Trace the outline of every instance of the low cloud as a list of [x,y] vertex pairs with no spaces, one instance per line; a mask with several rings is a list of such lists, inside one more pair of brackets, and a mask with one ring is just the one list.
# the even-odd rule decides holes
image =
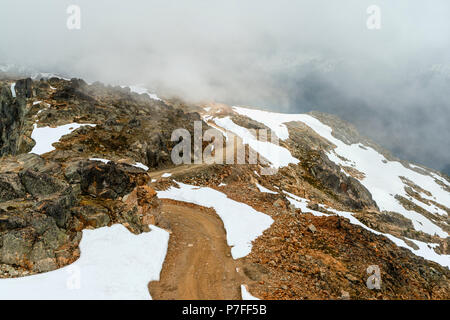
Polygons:
[[[254,1],[175,1],[61,0],[4,0],[0,14],[0,33],[3,45],[0,49],[0,63],[12,63],[36,69],[115,84],[143,84],[165,96],[179,96],[192,102],[213,100],[231,104],[252,105],[285,112],[302,112],[317,110],[333,113],[355,124],[361,131],[401,157],[441,169],[450,163],[448,143],[450,139],[450,103],[447,97],[450,83],[450,40],[448,36],[450,4],[447,0],[439,0],[428,3],[419,0],[379,1],[352,0],[342,1],[308,0]],[[81,8],[81,30],[67,30],[67,7],[73,3]],[[381,30],[368,30],[366,9],[374,4],[381,8]]]

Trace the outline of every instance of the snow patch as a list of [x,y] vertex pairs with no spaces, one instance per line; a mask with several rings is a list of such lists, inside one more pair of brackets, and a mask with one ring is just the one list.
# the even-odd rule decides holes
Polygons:
[[450,268],[450,255],[439,255],[433,250],[438,244],[433,243],[431,244],[407,238],[408,240],[414,242],[420,249],[415,249],[410,247],[405,241],[390,234],[380,232],[372,229],[361,223],[358,219],[353,216],[351,212],[346,212],[327,208],[327,210],[335,213],[338,215],[349,219],[352,224],[358,225],[367,230],[378,235],[382,235],[386,237],[396,244],[397,246],[405,248],[409,250],[416,255],[424,258],[428,260],[433,261],[443,266]]
[[12,97],[16,98],[16,96],[15,87],[16,83],[12,83],[10,89],[11,89]]
[[[278,168],[287,166],[292,163],[294,164],[298,164],[299,160],[293,157],[288,149],[272,143],[268,141],[261,141],[256,138],[248,129],[240,126],[234,123],[230,117],[225,117],[223,118],[214,118],[213,120],[216,124],[224,129],[229,131],[239,136],[242,140],[243,144],[247,144],[254,150],[270,162],[274,168]],[[267,138],[270,140],[270,137]]]
[[309,212],[313,214],[315,216],[327,216],[327,215],[321,212],[313,210],[307,207],[308,203],[307,200],[299,197],[286,191],[282,191],[287,195],[287,200],[296,208],[301,210],[303,212]]
[[[238,113],[263,124],[267,127],[271,129],[281,140],[285,140],[289,138],[289,133],[287,128],[284,123],[289,121],[280,121],[278,114],[270,112],[239,107],[234,106],[233,110]],[[277,117],[273,117],[274,114]]]
[[[248,109],[240,107],[233,107],[233,111],[262,123],[275,132],[282,139],[288,139],[289,133],[285,123],[296,121],[303,122],[321,136],[336,145],[335,149],[327,154],[330,160],[339,165],[350,166],[365,174],[365,178],[360,181],[370,192],[381,211],[392,211],[397,212],[411,220],[416,230],[446,238],[448,233],[419,213],[405,209],[394,196],[399,195],[409,198],[404,189],[405,185],[399,176],[405,177],[431,193],[431,197],[423,193],[419,196],[429,200],[434,200],[450,208],[450,194],[433,179],[440,179],[434,173],[430,172],[431,176],[422,174],[408,168],[396,161],[389,161],[381,154],[372,148],[359,144],[348,145],[332,135],[332,128],[322,123],[314,117],[304,114],[284,114]],[[414,202],[426,210],[431,210],[428,206],[418,201]],[[433,210],[440,215],[445,213],[439,210]],[[345,161],[342,157],[349,160]]]
[[277,194],[277,192],[274,192],[264,187],[257,183],[256,184],[256,185],[260,192],[264,193]]
[[151,299],[147,286],[149,281],[158,281],[167,250],[169,238],[169,232],[154,226],[150,226],[151,232],[136,235],[131,233],[122,224],[91,230],[83,230],[83,236],[80,245],[81,257],[69,266],[53,271],[20,278],[6,279],[0,279],[0,299],[19,299],[23,300],[48,299],[60,300],[75,299],[97,300],[102,299]]
[[[328,211],[345,218],[349,219],[351,224],[357,225],[369,231],[378,235],[382,235],[386,237],[396,244],[397,246],[405,248],[409,250],[416,255],[450,268],[450,255],[438,255],[433,249],[439,244],[433,243],[431,244],[407,238],[414,243],[420,248],[417,250],[410,247],[405,241],[390,234],[377,231],[366,226],[356,218],[355,218],[351,212],[340,211],[332,208],[326,208],[322,205],[318,205]],[[304,212],[309,212],[316,216],[330,216],[326,214],[307,208],[307,200],[286,191],[282,191],[287,195],[287,200],[297,208],[301,209]]]
[[136,164],[133,164],[133,166],[143,169],[146,171],[150,170],[149,169],[149,167],[139,162],[136,162]]
[[89,158],[89,160],[95,161],[99,161],[105,163],[106,165],[109,161],[110,163],[110,160],[99,158]]
[[151,99],[161,101],[161,99],[155,94],[149,92],[148,89],[138,86],[122,86],[120,87],[124,88],[128,87],[132,93],[133,92],[139,94],[147,94]]
[[233,200],[229,198],[223,193],[208,187],[198,187],[181,183],[178,184],[180,188],[171,187],[167,190],[158,192],[158,197],[162,199],[164,198],[193,203],[201,206],[213,208],[222,220],[227,234],[227,244],[232,247],[231,252],[234,259],[242,258],[250,253],[252,248],[252,241],[258,237],[273,223],[273,219],[267,215],[258,211],[247,205]]
[[70,133],[76,129],[85,125],[95,127],[95,124],[85,124],[72,123],[64,125],[53,128],[51,127],[37,127],[37,124],[34,124],[34,128],[32,133],[31,138],[35,140],[36,144],[30,152],[40,155],[54,150],[55,149],[52,144],[59,141],[61,137]]
[[35,79],[39,79],[43,78],[45,79],[56,78],[68,81],[72,80],[70,78],[66,78],[56,74],[52,73],[47,73],[43,72],[45,73],[37,73],[33,74],[31,78],[35,80]]
[[[139,162],[136,162],[136,164],[129,164],[132,166],[143,169],[146,171],[148,171],[149,168],[143,164]],[[111,161],[111,160],[100,158],[89,158],[89,160],[98,161],[100,161],[106,164]]]
[[261,300],[257,298],[250,294],[246,285],[241,285],[241,292],[242,300]]

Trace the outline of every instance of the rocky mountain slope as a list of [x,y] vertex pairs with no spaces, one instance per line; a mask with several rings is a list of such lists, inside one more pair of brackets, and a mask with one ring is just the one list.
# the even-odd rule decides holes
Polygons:
[[[191,105],[178,100],[162,100],[143,89],[106,86],[100,83],[88,84],[78,79],[66,80],[54,77],[39,79],[6,79],[0,81],[0,276],[0,284],[27,290],[38,284],[55,283],[55,289],[48,288],[49,296],[64,296],[66,288],[58,288],[57,268],[81,264],[80,279],[94,279],[93,270],[104,273],[104,282],[98,281],[93,289],[84,284],[76,297],[83,298],[83,286],[101,292],[95,297],[162,298],[238,299],[250,293],[261,299],[449,299],[450,295],[449,247],[450,179],[439,172],[397,159],[358,133],[352,126],[330,115],[315,112],[299,115],[277,114],[251,108],[233,107],[219,104]],[[114,248],[95,251],[102,259],[89,258],[96,268],[85,266],[82,254],[91,257],[91,233],[119,232],[112,225],[122,224],[134,236],[126,240],[141,239],[140,249],[132,248],[133,256],[123,256],[131,261],[141,290],[138,294],[125,285],[130,272],[110,273],[121,268],[104,265],[110,257],[120,259]],[[172,141],[172,133],[181,127],[194,137],[196,122],[200,122],[202,135],[214,128],[224,139],[209,147],[211,158],[228,160],[175,165],[171,159],[172,150],[180,141]],[[381,289],[369,289],[367,267],[377,265],[381,273]],[[262,141],[255,134],[262,129],[278,139]],[[239,143],[245,149],[244,164],[236,164]],[[238,146],[227,144],[235,134],[239,137]],[[249,161],[253,150],[259,155],[256,162]],[[211,142],[202,141],[199,149],[206,150]],[[103,241],[108,248],[107,236],[96,241]]]

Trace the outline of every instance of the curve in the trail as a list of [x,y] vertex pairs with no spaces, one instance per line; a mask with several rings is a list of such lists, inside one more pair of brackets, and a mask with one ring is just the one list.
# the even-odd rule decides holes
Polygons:
[[151,282],[148,286],[153,299],[189,299],[215,300],[224,299],[241,299],[240,287],[241,283],[241,277],[236,270],[238,262],[232,259],[230,252],[230,248],[227,244],[225,231],[222,221],[212,210],[191,204],[172,200],[163,200],[162,217],[170,227],[171,233],[168,250],[159,281]]

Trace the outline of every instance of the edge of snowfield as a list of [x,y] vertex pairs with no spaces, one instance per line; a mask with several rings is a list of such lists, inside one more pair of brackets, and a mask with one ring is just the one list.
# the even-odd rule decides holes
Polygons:
[[[285,140],[289,138],[289,133],[285,123],[298,121],[303,123],[336,146],[333,151],[327,153],[328,158],[338,165],[350,166],[365,174],[365,178],[359,180],[370,192],[381,211],[390,211],[397,212],[411,220],[416,230],[446,238],[448,233],[419,213],[405,209],[394,196],[400,195],[412,201],[427,211],[435,210],[435,214],[442,215],[447,213],[437,207],[431,208],[423,203],[411,198],[404,190],[405,185],[399,177],[403,176],[431,193],[432,197],[420,191],[420,196],[428,200],[435,200],[450,208],[450,195],[433,179],[438,178],[435,174],[431,176],[421,174],[404,166],[400,162],[387,160],[384,156],[373,149],[360,143],[349,145],[336,138],[332,134],[332,128],[324,124],[317,119],[307,114],[284,114],[237,107],[232,107],[235,112],[250,118],[265,125],[275,132],[280,139]],[[440,181],[450,186],[442,177]]]
[[248,289],[247,285],[241,285],[241,292],[242,300],[260,300],[260,299],[252,295],[248,290]]
[[[72,264],[56,270],[20,278],[0,279],[0,299],[38,300],[43,299],[56,300],[89,299],[108,299],[112,300],[135,299],[152,299],[147,286],[150,281],[158,281],[168,248],[169,235],[167,231],[151,225],[151,231],[137,235],[130,232],[121,224],[91,230],[85,228],[80,245],[80,258]],[[62,137],[83,126],[95,126],[95,124],[71,123],[55,127],[39,127],[35,123],[31,137],[37,142],[30,153],[43,154],[54,150],[53,144],[59,141]],[[149,170],[142,164],[137,162],[134,166]],[[107,162],[110,160],[91,158],[98,161]]]
[[[349,219],[351,224],[357,225],[369,231],[378,235],[383,235],[400,247],[406,248],[416,255],[437,263],[443,266],[450,268],[450,255],[439,255],[433,250],[438,244],[431,244],[412,239],[407,239],[415,244],[420,248],[418,249],[411,248],[405,241],[390,234],[377,231],[366,226],[356,218],[355,218],[351,212],[345,212],[330,208],[326,208],[327,210],[332,212],[339,216]],[[318,211],[313,210],[307,207],[308,201],[305,199],[285,191],[283,191],[290,203],[304,212],[310,212],[316,216],[328,216],[328,215]],[[324,208],[323,204],[318,206]]]
[[36,143],[30,152],[36,154],[41,155],[54,150],[53,143],[59,142],[61,138],[65,135],[69,134],[75,130],[83,126],[89,126],[93,127],[97,125],[93,124],[89,124],[71,123],[55,127],[47,127],[49,126],[42,127],[38,127],[35,122],[31,136],[31,137]]
[[123,225],[117,224],[110,227],[104,227],[91,230],[85,229],[80,244],[80,258],[70,265],[53,271],[19,278],[0,279],[0,299],[17,299],[26,300],[49,299],[53,300],[80,299],[87,299],[91,300],[104,299],[120,300],[127,299],[152,299],[147,286],[150,281],[158,281],[168,247],[169,235],[167,231],[151,225],[151,231],[136,235],[127,230]]
[[[332,134],[332,128],[322,123],[317,119],[306,114],[283,114],[239,107],[233,107],[234,112],[261,123],[270,128],[280,139],[285,140],[289,138],[289,132],[285,123],[299,121],[308,126],[321,136],[336,145],[335,149],[327,154],[330,160],[339,165],[351,166],[364,173],[366,177],[360,181],[370,192],[381,210],[397,212],[411,220],[415,229],[433,235],[437,235],[442,238],[448,237],[448,233],[422,215],[414,211],[407,210],[394,198],[397,194],[409,199],[429,212],[430,206],[409,197],[404,190],[405,185],[399,177],[404,176],[427,191],[431,192],[432,197],[420,192],[420,196],[429,200],[434,200],[450,208],[450,195],[438,184],[433,179],[437,179],[450,186],[446,180],[430,171],[431,176],[421,174],[406,167],[398,161],[389,161],[384,156],[373,149],[359,143],[348,145],[336,138]],[[351,223],[359,225],[374,233],[384,235],[399,246],[407,248],[417,255],[450,268],[450,255],[439,255],[432,249],[437,245],[409,239],[420,248],[416,250],[407,245],[404,241],[389,234],[381,233],[369,228],[360,222],[349,212],[343,212],[329,209],[337,214],[350,219]],[[229,117],[213,119],[215,123],[237,134],[241,133],[247,138],[247,131],[233,123]],[[289,200],[297,200],[296,205],[306,208],[306,200],[302,202],[299,197],[294,199],[292,194]],[[435,214],[448,214],[435,206]],[[250,145],[248,137],[246,143]],[[340,158],[349,159],[345,161]]]
[[252,248],[252,241],[261,235],[263,231],[269,228],[274,221],[271,217],[254,209],[248,205],[228,198],[226,194],[208,187],[199,187],[177,182],[179,188],[172,187],[167,190],[157,192],[159,199],[165,199],[163,198],[192,203],[205,207],[210,207],[214,209],[223,222],[226,232],[228,246],[232,246],[231,253],[234,259],[242,258],[250,253]]

